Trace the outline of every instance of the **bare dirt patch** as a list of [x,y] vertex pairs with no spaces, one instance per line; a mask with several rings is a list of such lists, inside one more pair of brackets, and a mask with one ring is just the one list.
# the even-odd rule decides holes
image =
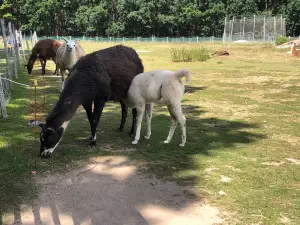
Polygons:
[[74,225],[103,224],[112,225],[117,224],[144,225],[149,225],[202,224],[200,225],[224,224],[224,220],[220,217],[220,213],[218,209],[204,203],[203,200],[190,190],[179,185],[174,182],[164,181],[138,173],[136,164],[124,157],[101,157],[101,159],[95,159],[84,168],[74,170],[65,174],[50,174],[45,177],[39,177],[35,180],[41,185],[41,191],[39,196],[31,206],[27,206],[22,210],[16,212],[14,218],[7,224],[21,224],[25,225],[53,224],[57,225],[66,224]]

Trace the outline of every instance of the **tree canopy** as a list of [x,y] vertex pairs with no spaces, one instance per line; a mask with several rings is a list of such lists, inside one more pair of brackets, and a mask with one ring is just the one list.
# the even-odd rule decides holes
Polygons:
[[229,17],[235,16],[240,17],[264,14],[275,16],[281,14],[286,18],[287,30],[287,35],[295,36],[300,34],[300,0],[2,0],[0,3],[0,16],[12,22],[26,32],[36,30],[40,35],[105,36],[149,36],[153,35],[158,36],[221,36],[223,32],[224,20],[226,15]]

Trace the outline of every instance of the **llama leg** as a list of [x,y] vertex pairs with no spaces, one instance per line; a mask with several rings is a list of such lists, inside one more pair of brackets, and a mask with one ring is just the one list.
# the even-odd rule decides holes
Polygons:
[[43,71],[43,66],[44,62],[43,64],[43,59],[39,58],[40,64],[41,64],[42,72],[42,76],[44,74]]
[[105,101],[103,100],[96,100],[94,104],[94,110],[92,115],[91,132],[92,133],[91,136],[89,145],[91,146],[95,146],[96,144],[96,137],[97,127],[100,119],[101,113],[102,115],[103,108],[105,104]]
[[174,115],[172,111],[172,107],[173,106],[169,105],[167,106],[170,114],[171,119],[171,123],[169,133],[167,139],[163,142],[166,143],[170,143],[170,142],[172,138],[177,125],[177,121],[175,116]]
[[133,108],[132,111],[132,125],[131,130],[129,134],[129,136],[134,136],[136,127],[136,124],[137,112],[136,108]]
[[183,147],[185,145],[186,141],[186,119],[182,112],[181,108],[181,104],[179,103],[175,104],[173,104],[172,109],[171,107],[172,112],[176,119],[179,123],[181,127],[181,131],[182,133],[181,138],[182,136],[182,142],[179,146]]
[[59,75],[57,69],[58,71],[57,66],[56,64],[55,70],[53,75],[57,74],[56,75],[58,76]]
[[128,110],[128,108],[124,103],[122,100],[120,102],[122,110],[121,125],[120,123],[119,131],[123,131],[125,123],[126,123],[127,114]]
[[44,68],[43,66],[44,70],[43,74],[46,74],[46,59],[44,59]]
[[57,70],[57,66],[55,57],[52,57],[52,59],[55,64],[55,70],[53,75],[57,74],[56,75],[58,76],[59,75]]
[[136,108],[137,112],[136,127],[136,131],[135,140],[131,143],[133,144],[137,144],[140,138],[141,123],[142,123],[143,116],[145,109],[145,104],[139,104]]
[[86,111],[86,114],[88,118],[91,128],[92,130],[92,113],[93,115],[92,110],[92,103],[88,103],[90,104],[84,104],[83,106]]
[[46,61],[46,60],[42,58],[39,58],[40,60],[41,65],[42,69],[42,75],[46,74],[45,73]]
[[151,133],[151,123],[152,115],[153,107],[153,103],[149,103],[151,104],[146,104],[146,110],[145,108],[146,113],[147,129],[147,133],[145,137],[145,139],[150,139]]

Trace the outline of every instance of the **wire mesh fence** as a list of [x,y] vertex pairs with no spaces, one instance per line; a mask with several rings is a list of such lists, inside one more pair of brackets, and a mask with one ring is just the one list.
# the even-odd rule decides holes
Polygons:
[[[19,31],[15,30],[9,21],[6,25],[4,19],[0,20],[2,34],[1,43],[2,48],[0,50],[0,65],[1,63],[0,72],[0,115],[3,119],[7,117],[7,112],[6,108],[11,98],[11,93],[13,89],[13,82],[9,82],[15,78],[18,78],[18,74],[20,65],[21,55],[20,51],[22,48],[23,55],[23,59],[26,60],[22,36]],[[28,53],[26,50],[26,54]]]
[[[118,43],[133,42],[155,42],[176,43],[182,43],[186,42],[190,43],[205,42],[215,42],[219,41],[219,42],[223,40],[222,37],[169,37],[118,37],[96,37],[76,36],[64,36],[64,38],[75,40],[85,41],[92,42],[114,42]],[[38,38],[39,40],[44,39],[64,40],[62,36],[39,36]],[[33,36],[27,36],[23,38],[27,39],[25,40],[31,40]]]
[[286,26],[285,19],[281,16],[277,17],[257,16],[254,15],[253,17],[249,17],[237,18],[234,17],[229,21],[226,16],[224,23],[224,27],[223,42],[247,41],[260,42],[274,42],[277,36],[286,36]]

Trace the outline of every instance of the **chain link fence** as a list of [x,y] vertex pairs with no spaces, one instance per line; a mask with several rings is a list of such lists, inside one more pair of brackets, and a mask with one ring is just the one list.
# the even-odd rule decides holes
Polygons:
[[257,16],[254,15],[253,17],[249,17],[237,18],[234,17],[229,21],[226,16],[224,23],[223,42],[249,41],[254,42],[274,42],[277,36],[286,36],[286,24],[285,19],[281,16],[277,17]]

